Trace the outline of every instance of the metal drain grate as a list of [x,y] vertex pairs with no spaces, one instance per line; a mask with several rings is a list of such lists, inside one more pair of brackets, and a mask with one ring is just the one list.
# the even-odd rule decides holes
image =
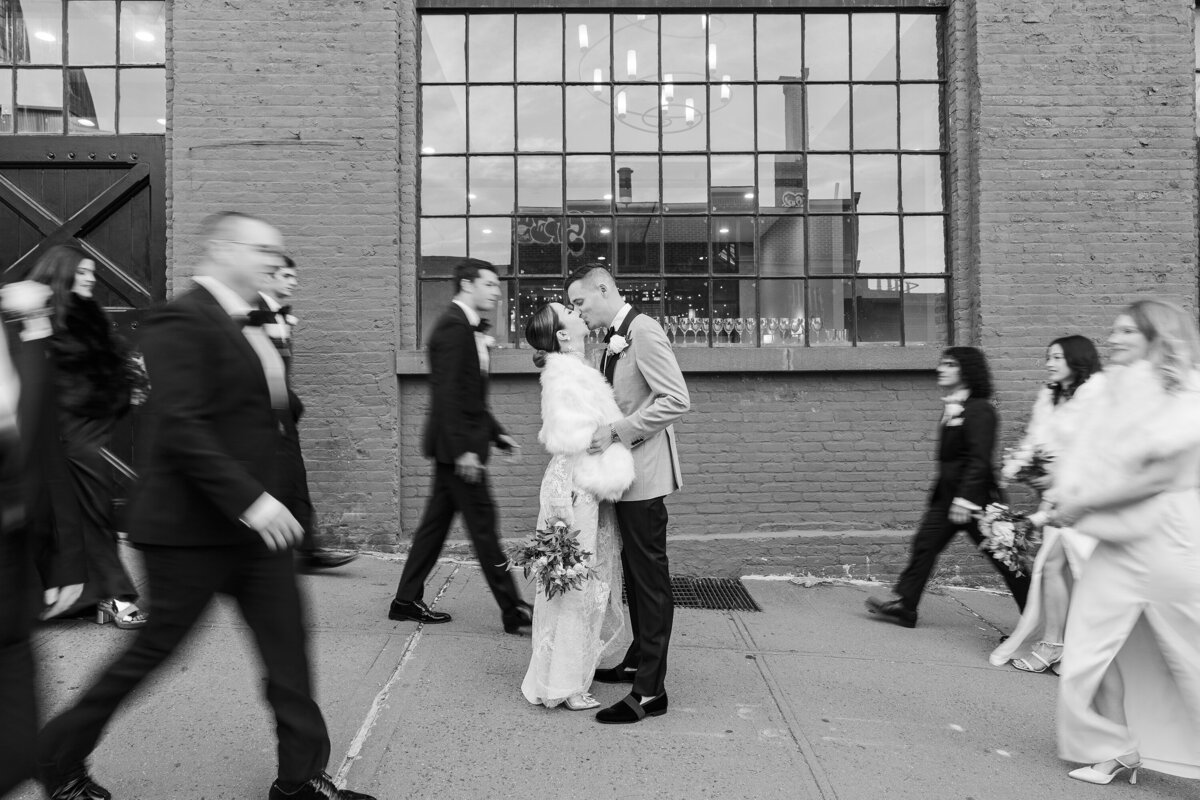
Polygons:
[[[734,610],[758,612],[762,610],[746,589],[740,580],[727,578],[704,578],[673,576],[671,580],[673,601],[676,607],[709,610]],[[627,604],[627,595],[623,593],[623,599]]]

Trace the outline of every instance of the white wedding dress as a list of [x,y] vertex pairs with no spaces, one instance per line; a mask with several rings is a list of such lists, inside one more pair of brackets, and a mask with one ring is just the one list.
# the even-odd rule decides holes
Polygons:
[[540,581],[535,588],[531,660],[521,688],[528,702],[553,707],[590,690],[595,670],[609,647],[614,644],[624,627],[619,534],[613,503],[633,480],[633,458],[622,445],[613,445],[602,455],[588,456],[586,450],[596,429],[621,417],[610,388],[599,372],[574,355],[550,354],[541,378],[543,427],[538,438],[552,455],[541,485],[538,527],[543,530],[554,517],[564,519],[577,534],[581,549],[594,553],[588,562],[597,572],[581,589],[568,591],[548,600]]

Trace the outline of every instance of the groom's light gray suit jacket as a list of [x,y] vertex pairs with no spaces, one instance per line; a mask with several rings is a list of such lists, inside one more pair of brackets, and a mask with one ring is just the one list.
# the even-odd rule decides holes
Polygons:
[[653,499],[671,494],[683,484],[673,425],[690,409],[690,395],[664,329],[649,316],[639,314],[630,322],[626,336],[630,346],[617,358],[612,380],[616,401],[625,418],[613,424],[616,434],[633,453],[636,479],[620,500],[627,502]]

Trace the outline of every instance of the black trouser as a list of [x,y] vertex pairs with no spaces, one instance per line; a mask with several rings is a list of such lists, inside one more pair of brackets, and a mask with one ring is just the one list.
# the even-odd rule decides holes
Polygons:
[[37,608],[38,583],[26,531],[0,532],[0,620],[0,796],[4,796],[33,775],[37,726],[36,693],[30,635]]
[[303,540],[296,550],[300,555],[310,555],[318,549],[316,541],[315,518],[308,485],[306,468],[300,442],[297,423],[291,413],[279,415],[284,432],[278,448],[278,472],[281,484],[278,498],[296,519],[303,529]]
[[662,497],[650,500],[615,503],[615,508],[622,540],[622,562],[633,640],[620,665],[637,669],[632,691],[643,697],[656,696],[664,693],[668,649],[673,622],[673,602],[666,545],[668,514]]
[[320,773],[327,765],[331,747],[322,715],[312,696],[303,612],[291,551],[269,552],[260,541],[241,547],[179,547],[159,546],[143,548],[154,612],[128,649],[120,655],[74,705],[47,725],[38,746],[38,764],[48,784],[55,784],[85,761],[94,749],[110,719],[129,694],[179,647],[217,592],[232,595],[252,633],[266,671],[266,698],[274,711],[278,741],[278,774],[281,784],[299,785]]
[[419,526],[415,534],[396,593],[396,601],[409,602],[422,600],[425,583],[437,562],[456,512],[461,512],[470,538],[484,575],[506,622],[516,617],[522,601],[514,580],[506,565],[507,558],[502,550],[497,532],[497,516],[485,470],[478,483],[469,483],[457,475],[455,465],[437,463],[432,490]]
[[[938,557],[959,531],[964,531],[977,546],[983,538],[975,519],[964,525],[956,525],[949,520],[949,504],[939,503],[929,507],[913,539],[909,563],[895,585],[895,592],[902,600],[906,608],[915,612]],[[1024,610],[1030,583],[1029,575],[1019,576],[989,553],[984,553],[1004,579],[1020,609]]]

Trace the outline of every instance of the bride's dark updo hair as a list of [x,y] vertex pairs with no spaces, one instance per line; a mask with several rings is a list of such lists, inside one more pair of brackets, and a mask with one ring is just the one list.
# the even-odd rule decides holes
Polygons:
[[536,350],[533,359],[535,366],[540,369],[545,367],[547,353],[559,352],[561,348],[556,333],[564,328],[552,304],[547,303],[534,312],[526,325],[525,334],[527,343]]

